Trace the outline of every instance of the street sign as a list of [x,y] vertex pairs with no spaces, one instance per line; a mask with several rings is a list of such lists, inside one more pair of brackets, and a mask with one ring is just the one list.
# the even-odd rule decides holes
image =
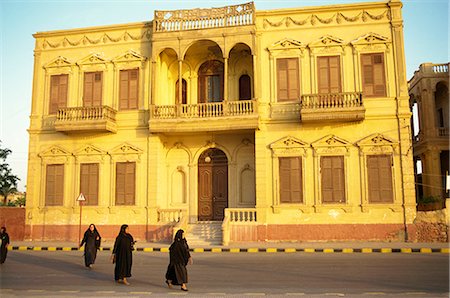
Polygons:
[[81,192],[77,199],[77,201],[85,201],[86,200],[83,194]]

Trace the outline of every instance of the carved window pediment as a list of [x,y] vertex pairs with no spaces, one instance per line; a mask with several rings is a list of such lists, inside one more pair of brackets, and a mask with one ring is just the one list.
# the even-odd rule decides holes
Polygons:
[[51,146],[51,147],[45,150],[38,154],[39,157],[59,157],[64,156],[64,157],[73,155],[71,153],[63,148],[58,146]]
[[141,62],[144,62],[147,58],[136,52],[132,50],[128,50],[128,51],[112,59],[112,62],[116,64],[119,63]]
[[87,145],[76,152],[76,155],[105,155],[107,152],[96,147],[92,145]]
[[344,49],[346,45],[344,41],[344,40],[341,39],[337,37],[329,35],[325,35],[318,39],[318,40],[312,42],[307,46],[310,48],[313,53],[321,53],[340,52],[344,53]]
[[299,41],[293,39],[285,38],[283,39],[278,41],[273,44],[269,47],[268,48],[269,51],[279,50],[294,49],[298,49],[303,50],[305,47],[305,45]]
[[142,150],[137,147],[127,143],[124,143],[114,148],[111,152],[111,154],[142,154],[143,152],[143,150]]
[[308,143],[296,138],[291,136],[287,136],[269,145],[275,156],[280,156],[287,155],[291,156],[306,155],[308,147],[309,148],[310,147]]
[[93,53],[88,56],[78,61],[77,60],[77,65],[84,65],[101,64],[105,64],[110,61],[103,57],[101,55],[96,53]]
[[349,43],[356,49],[360,51],[365,50],[387,50],[389,49],[389,45],[391,42],[388,38],[378,34],[374,33],[371,32],[361,36],[354,40]]
[[49,62],[43,66],[45,69],[52,68],[73,67],[71,66],[75,65],[66,58],[62,56],[59,56]]
[[345,140],[334,135],[328,135],[312,143],[311,145],[316,153],[323,154],[338,154],[349,153],[350,146],[354,146],[351,143]]
[[381,134],[373,134],[368,136],[357,142],[357,145],[363,153],[391,153],[397,151],[398,146],[398,142],[395,141]]

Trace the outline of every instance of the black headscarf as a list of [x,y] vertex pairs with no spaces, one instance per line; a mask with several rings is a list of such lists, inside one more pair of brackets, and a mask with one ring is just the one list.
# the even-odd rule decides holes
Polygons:
[[2,233],[6,233],[6,227],[2,226],[4,227],[1,227],[0,229]]
[[126,232],[126,228],[128,228],[128,225],[127,224],[123,224],[120,229],[119,235],[122,234],[127,234]]
[[95,224],[91,223],[88,227],[86,231],[87,232],[91,232],[90,229],[91,224],[93,227],[94,225],[94,231],[93,229],[92,233],[97,233],[100,237],[100,235],[97,229],[96,228]]

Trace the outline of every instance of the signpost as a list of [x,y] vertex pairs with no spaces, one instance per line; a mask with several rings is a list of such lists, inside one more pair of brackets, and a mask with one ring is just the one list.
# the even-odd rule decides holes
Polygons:
[[83,203],[86,199],[82,193],[80,193],[80,194],[77,199],[77,200],[79,203],[80,207],[80,211],[79,226],[78,245],[80,244],[81,234],[81,229],[82,213],[82,207]]

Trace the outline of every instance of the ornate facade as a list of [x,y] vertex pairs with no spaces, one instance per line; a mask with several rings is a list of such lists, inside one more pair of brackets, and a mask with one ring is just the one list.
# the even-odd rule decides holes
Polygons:
[[409,90],[411,107],[417,103],[419,129],[415,134],[413,139],[414,157],[415,161],[421,161],[422,167],[422,173],[418,174],[417,189],[417,193],[419,197],[428,197],[432,196],[444,199],[447,197],[446,192],[445,178],[449,172],[449,63],[444,64],[422,63],[409,82]]
[[[27,234],[30,239],[76,239],[80,215],[83,226],[95,222],[105,238],[113,238],[122,223],[130,224],[135,238],[156,241],[170,238],[173,228],[184,227],[192,241],[218,243],[243,241],[404,239],[415,217],[415,193],[408,90],[405,70],[401,1],[392,1],[262,11],[256,10],[253,3],[210,9],[156,11],[152,22],[36,33],[34,80],[30,129],[29,170],[27,185]],[[76,200],[81,192],[87,198],[81,210]],[[211,232],[208,237],[200,232],[204,228]]]

